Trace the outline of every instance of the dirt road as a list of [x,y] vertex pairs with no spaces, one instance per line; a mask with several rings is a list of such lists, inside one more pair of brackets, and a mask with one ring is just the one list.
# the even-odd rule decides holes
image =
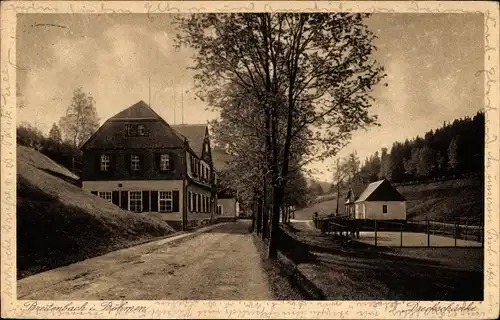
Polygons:
[[264,273],[261,267],[258,253],[252,241],[251,235],[247,233],[248,220],[220,225],[192,237],[180,240],[175,238],[161,240],[118,251],[22,279],[18,283],[18,299],[59,300],[84,300],[111,299],[142,300],[222,299],[265,300],[272,299],[271,292]]

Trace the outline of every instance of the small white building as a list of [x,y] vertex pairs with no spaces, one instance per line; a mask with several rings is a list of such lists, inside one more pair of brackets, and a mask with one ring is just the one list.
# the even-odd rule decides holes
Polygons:
[[217,199],[217,214],[221,217],[228,217],[237,218],[239,215],[239,204],[235,197],[223,197]]
[[398,220],[406,220],[406,200],[402,194],[401,194],[385,179],[368,184],[366,188],[354,202],[352,189],[349,190],[348,202],[346,200],[346,209],[349,213],[354,214],[354,219]]

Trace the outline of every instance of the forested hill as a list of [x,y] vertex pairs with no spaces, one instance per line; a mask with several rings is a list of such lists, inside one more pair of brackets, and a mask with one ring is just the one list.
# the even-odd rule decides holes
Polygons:
[[484,172],[484,150],[485,118],[483,112],[479,112],[473,117],[467,117],[455,120],[451,123],[444,123],[442,127],[435,130],[428,131],[423,137],[418,136],[414,139],[394,143],[390,151],[383,147],[380,156],[378,152],[366,159],[359,172],[360,177],[363,181],[370,182],[375,181],[381,178],[386,178],[393,182],[425,181],[438,178],[444,179]]

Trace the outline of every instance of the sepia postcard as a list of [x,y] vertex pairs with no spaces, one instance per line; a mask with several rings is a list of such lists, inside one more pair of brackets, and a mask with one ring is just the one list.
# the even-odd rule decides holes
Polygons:
[[3,1],[1,11],[1,318],[288,319],[495,319],[499,317],[499,45],[499,6],[496,2],[460,1]]

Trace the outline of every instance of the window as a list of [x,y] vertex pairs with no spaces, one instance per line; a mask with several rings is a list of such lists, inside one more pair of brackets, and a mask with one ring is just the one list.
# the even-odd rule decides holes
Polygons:
[[193,207],[192,211],[195,212],[197,212],[197,194],[195,193],[192,194],[193,200]]
[[110,202],[112,202],[112,192],[104,191],[106,192],[98,192],[98,196]]
[[217,205],[217,214],[219,215],[223,214],[222,213],[223,206],[221,205]]
[[189,211],[192,212],[193,210],[193,202],[192,193],[190,190],[188,193],[188,203]]
[[144,125],[138,125],[137,130],[139,136],[145,136],[146,134],[146,129]]
[[131,155],[131,169],[132,171],[136,171],[140,170],[140,159],[138,155]]
[[172,212],[173,210],[173,200],[172,191],[160,191],[159,194],[159,211],[162,212]]
[[382,208],[383,214],[387,214],[388,212],[388,210],[387,205],[383,205]]
[[202,198],[202,210],[204,213],[207,212],[206,203],[206,196],[203,195]]
[[198,194],[197,195],[198,200],[197,198],[198,209],[197,207],[198,210],[196,211],[201,212],[202,212],[202,209],[201,196],[202,195]]
[[109,155],[103,154],[102,154],[100,158],[100,170],[103,171],[108,171],[110,166],[110,159]]
[[136,136],[137,134],[137,126],[133,124],[127,124],[126,127],[126,135],[129,136]]
[[130,192],[129,193],[129,210],[135,212],[142,212],[142,192],[140,191],[132,191]]
[[161,154],[160,157],[160,170],[163,171],[168,171],[170,168],[170,158],[169,154]]

